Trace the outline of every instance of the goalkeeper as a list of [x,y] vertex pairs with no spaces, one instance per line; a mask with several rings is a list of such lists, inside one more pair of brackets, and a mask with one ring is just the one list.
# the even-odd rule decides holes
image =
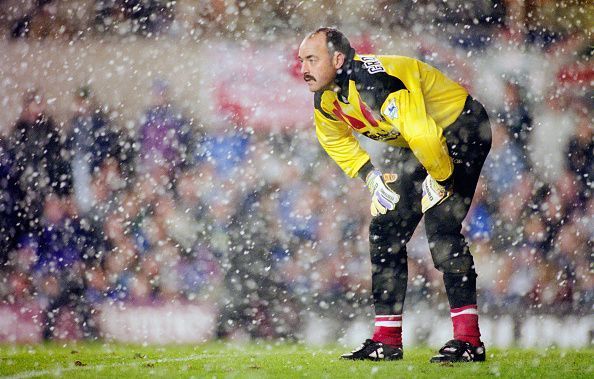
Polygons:
[[[330,28],[320,28],[306,37],[298,49],[303,77],[314,97],[314,119],[318,140],[330,157],[351,177],[360,177],[366,184],[371,194],[371,223],[369,229],[373,297],[376,316],[373,336],[352,352],[341,356],[346,359],[392,360],[402,358],[402,314],[408,278],[406,245],[424,214],[426,231],[434,265],[443,275],[453,326],[453,338],[445,344],[430,362],[485,361],[485,348],[480,339],[476,292],[476,274],[473,259],[461,230],[461,224],[469,209],[483,164],[491,146],[491,130],[487,114],[483,106],[471,97],[463,87],[449,79],[436,69],[418,60],[401,56],[357,55],[347,39],[340,31]],[[382,174],[372,163],[353,135],[353,131],[396,147],[397,166],[394,173]]]

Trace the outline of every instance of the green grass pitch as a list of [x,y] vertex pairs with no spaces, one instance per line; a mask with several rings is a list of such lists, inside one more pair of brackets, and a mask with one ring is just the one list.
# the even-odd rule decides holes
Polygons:
[[202,378],[437,378],[594,378],[594,349],[567,350],[552,348],[543,350],[507,349],[487,349],[487,362],[443,365],[428,362],[435,349],[415,348],[405,349],[405,360],[392,362],[346,361],[338,359],[339,354],[349,350],[339,346],[323,347],[309,347],[299,344],[285,344],[270,342],[242,344],[227,344],[219,342],[193,346],[141,346],[106,343],[49,344],[24,346],[0,345],[0,377],[21,378],[59,377],[74,378],[133,378],[137,377]]

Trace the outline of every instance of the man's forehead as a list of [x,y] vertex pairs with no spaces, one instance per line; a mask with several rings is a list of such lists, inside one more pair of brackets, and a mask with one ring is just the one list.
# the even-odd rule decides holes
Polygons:
[[315,53],[316,55],[327,51],[327,47],[325,41],[325,37],[322,33],[318,33],[312,36],[307,36],[302,42],[299,49],[300,55],[303,53],[308,55]]

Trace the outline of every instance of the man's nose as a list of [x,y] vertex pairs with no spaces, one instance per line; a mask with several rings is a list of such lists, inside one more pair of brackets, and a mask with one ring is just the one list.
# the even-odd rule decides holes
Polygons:
[[309,68],[306,66],[306,62],[302,62],[301,65],[301,70],[300,70],[302,74],[305,74],[309,72]]

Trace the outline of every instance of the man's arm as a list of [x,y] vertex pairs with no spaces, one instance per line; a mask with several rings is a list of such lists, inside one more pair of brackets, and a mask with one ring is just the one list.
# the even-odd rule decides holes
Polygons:
[[449,180],[453,172],[453,163],[449,154],[442,128],[436,125],[435,121],[427,114],[422,93],[418,91],[413,92],[403,89],[388,95],[381,108],[381,112],[384,118],[397,128],[417,158],[432,178],[439,182],[443,182]]
[[353,136],[352,131],[347,125],[342,122],[330,119],[323,114],[326,113],[316,109],[314,117],[316,126],[316,132],[319,142],[325,150],[342,169],[345,173],[351,177],[359,176],[365,183],[372,197],[370,208],[371,214],[375,216],[382,214],[394,209],[399,200],[399,195],[394,192],[387,184],[396,181],[396,175],[390,174],[383,175],[379,170],[375,169],[371,163],[369,155],[361,148],[357,139]]
[[357,176],[361,168],[371,161],[368,154],[360,145],[358,140],[353,136],[352,131],[344,122],[330,119],[324,116],[321,111],[315,108],[314,115],[314,120],[316,128],[316,135],[320,144],[327,153],[339,166],[348,176],[353,177]]

